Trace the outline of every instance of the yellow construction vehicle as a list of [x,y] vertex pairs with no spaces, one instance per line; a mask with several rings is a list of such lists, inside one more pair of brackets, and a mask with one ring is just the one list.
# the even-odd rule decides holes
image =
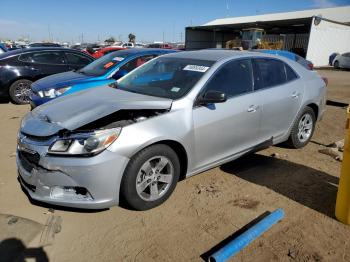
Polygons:
[[242,35],[241,39],[237,38],[226,42],[226,48],[238,50],[260,49],[282,49],[284,44],[282,40],[280,40],[276,42],[271,42],[263,40],[263,36],[265,32],[264,29],[256,28],[247,28],[249,29],[244,29],[243,28],[241,36]]

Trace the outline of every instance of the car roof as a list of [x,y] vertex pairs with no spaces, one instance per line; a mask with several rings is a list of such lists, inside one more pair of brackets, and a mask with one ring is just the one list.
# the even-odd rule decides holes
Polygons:
[[130,54],[148,53],[158,52],[165,53],[169,53],[176,52],[176,50],[169,49],[155,48],[130,48],[132,49],[120,50],[123,51],[128,52]]
[[17,54],[30,52],[37,51],[59,51],[57,50],[63,51],[67,51],[80,52],[80,51],[73,49],[61,47],[32,47],[28,48],[23,48],[10,51],[12,55],[13,54]]
[[239,51],[227,49],[205,49],[203,50],[189,51],[174,53],[167,55],[167,57],[174,57],[192,59],[211,61],[215,62],[226,58],[233,57],[235,57],[256,56],[256,52],[243,51]]
[[86,56],[90,56],[89,55],[85,53],[78,50],[68,48],[60,47],[33,47],[29,48],[25,48],[13,50],[11,50],[7,52],[0,55],[0,59],[1,59],[12,56],[25,53],[29,53],[35,51],[64,51],[73,52],[86,55]]
[[157,53],[168,54],[178,52],[178,50],[167,49],[155,48],[133,48],[131,49],[117,50],[108,54],[113,54],[116,56],[121,55],[125,55],[128,57],[132,57],[136,55],[144,55]]

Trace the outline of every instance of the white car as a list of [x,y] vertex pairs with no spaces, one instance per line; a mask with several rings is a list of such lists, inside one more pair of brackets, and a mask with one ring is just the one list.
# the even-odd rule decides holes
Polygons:
[[334,60],[333,63],[334,68],[343,68],[350,69],[350,52],[346,53],[345,53],[337,55]]

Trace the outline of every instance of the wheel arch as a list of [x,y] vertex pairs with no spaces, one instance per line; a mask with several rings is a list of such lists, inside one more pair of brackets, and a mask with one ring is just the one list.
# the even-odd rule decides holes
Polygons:
[[154,145],[161,144],[169,146],[172,150],[174,150],[178,157],[180,162],[180,174],[179,179],[180,181],[185,179],[186,177],[188,166],[188,156],[187,152],[185,148],[182,144],[177,141],[169,139],[163,139],[165,140],[160,140],[152,143],[138,150],[135,154],[140,151],[146,148],[150,147]]
[[316,121],[318,120],[319,112],[319,106],[316,104],[314,103],[310,103],[306,105],[306,107],[310,107],[314,112],[316,120]]

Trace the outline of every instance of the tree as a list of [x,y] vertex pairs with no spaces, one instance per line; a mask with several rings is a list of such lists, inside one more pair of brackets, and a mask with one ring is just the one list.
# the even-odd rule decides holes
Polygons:
[[115,42],[115,38],[112,36],[108,38],[105,40],[105,43],[112,44]]
[[131,32],[128,36],[129,40],[129,42],[134,43],[135,43],[136,36],[132,33]]

